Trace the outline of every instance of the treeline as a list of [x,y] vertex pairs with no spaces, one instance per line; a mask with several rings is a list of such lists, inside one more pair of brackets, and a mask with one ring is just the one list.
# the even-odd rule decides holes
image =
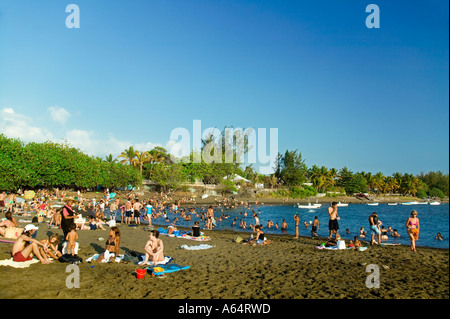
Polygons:
[[443,198],[449,196],[449,174],[444,174],[440,171],[434,172],[422,173],[416,176],[412,174],[396,172],[390,176],[385,176],[381,171],[374,174],[369,172],[353,172],[346,167],[338,170],[334,168],[320,167],[315,165],[310,168],[306,166],[301,154],[296,151],[286,151],[285,154],[278,154],[275,176],[280,184],[291,187],[297,187],[306,183],[312,183],[313,188],[319,192],[336,192],[351,195],[355,193],[396,194],[411,196],[416,196],[421,198],[430,197],[436,197]]
[[28,189],[66,187],[74,189],[92,189],[99,185],[106,187],[125,187],[130,184],[135,186],[141,182],[141,175],[133,167],[103,160],[99,158],[86,155],[79,150],[68,145],[49,142],[41,143],[30,143],[26,144],[17,139],[8,138],[0,133],[0,190],[16,190],[20,188]]
[[[67,187],[75,189],[92,189],[99,185],[112,188],[141,185],[143,179],[151,180],[160,191],[177,190],[182,184],[200,181],[206,184],[216,184],[221,192],[230,193],[237,191],[236,184],[229,179],[237,174],[249,180],[254,184],[264,184],[265,188],[275,189],[282,196],[302,198],[328,192],[351,195],[355,193],[396,194],[420,197],[435,197],[444,198],[449,196],[449,175],[441,172],[430,172],[417,175],[405,173],[396,173],[386,177],[381,171],[374,174],[369,172],[353,172],[346,167],[341,169],[313,166],[308,168],[300,152],[287,150],[284,154],[279,154],[275,164],[275,172],[270,175],[261,175],[251,165],[244,168],[235,161],[227,164],[222,151],[222,161],[207,163],[202,159],[196,162],[192,153],[183,161],[174,163],[165,149],[161,147],[142,152],[131,147],[123,152],[115,159],[111,154],[104,159],[87,155],[69,145],[49,142],[25,144],[19,140],[0,135],[0,190],[15,190],[20,187],[30,189],[41,187]],[[208,144],[207,140],[203,142],[203,147]],[[242,186],[247,185],[242,181]],[[226,146],[222,145],[224,151]]]

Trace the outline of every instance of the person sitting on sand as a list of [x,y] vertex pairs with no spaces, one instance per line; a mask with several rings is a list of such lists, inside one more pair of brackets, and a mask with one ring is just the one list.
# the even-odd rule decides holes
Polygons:
[[115,226],[110,229],[108,236],[109,235],[108,239],[106,243],[105,251],[97,258],[96,262],[100,262],[105,259],[111,262],[114,262],[116,257],[119,255],[120,237],[120,231],[118,227]]
[[55,233],[56,234],[51,234],[47,240],[41,240],[41,244],[42,242],[46,248],[47,246],[47,250],[46,252],[42,249],[41,254],[46,254],[48,258],[58,259],[62,254],[58,249],[58,245],[60,241],[60,235]]
[[202,236],[200,234],[200,228],[199,223],[200,222],[196,221],[195,220],[194,225],[192,228],[193,232],[192,230],[192,236],[194,237],[198,237]]
[[25,226],[23,234],[17,238],[13,245],[11,253],[14,262],[24,262],[32,259],[33,255],[34,255],[39,259],[42,264],[47,264],[51,263],[45,254],[41,254],[39,246],[43,247],[44,252],[48,251],[46,246],[42,243],[32,238],[32,236],[38,228],[32,224],[29,224]]
[[362,247],[362,244],[358,237],[359,236],[354,236],[353,245],[353,249],[357,250],[358,249],[360,248],[358,247]]
[[150,260],[154,265],[156,262],[160,262],[164,260],[164,246],[162,240],[158,238],[159,236],[159,231],[155,230],[152,230],[149,235],[149,239],[145,245],[144,249],[145,251],[145,256],[144,261],[139,263],[140,264],[147,264]]

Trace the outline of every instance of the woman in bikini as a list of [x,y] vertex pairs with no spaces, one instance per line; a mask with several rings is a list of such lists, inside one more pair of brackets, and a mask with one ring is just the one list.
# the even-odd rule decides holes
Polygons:
[[109,232],[109,237],[106,243],[105,253],[104,251],[95,261],[100,262],[105,259],[114,262],[115,258],[116,257],[117,257],[119,253],[120,237],[120,231],[118,227],[112,227]]
[[417,217],[417,211],[413,210],[411,213],[411,217],[407,218],[406,224],[407,232],[410,238],[411,242],[411,250],[416,253],[415,241],[418,240],[420,228],[419,220]]

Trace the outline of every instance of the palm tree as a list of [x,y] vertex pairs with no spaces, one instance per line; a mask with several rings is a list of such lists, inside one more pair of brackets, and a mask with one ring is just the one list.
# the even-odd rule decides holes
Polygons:
[[112,154],[109,154],[109,155],[105,157],[105,161],[109,163],[113,163],[117,162],[117,159],[114,159]]
[[136,156],[136,152],[133,147],[134,146],[130,146],[129,149],[126,150],[121,153],[118,157],[118,158],[122,158],[121,162],[119,162],[123,164],[128,163],[129,165],[133,165],[133,160]]
[[131,159],[133,166],[138,166],[140,171],[141,177],[142,175],[143,167],[145,163],[150,162],[151,155],[147,151],[145,152],[135,151],[135,157]]

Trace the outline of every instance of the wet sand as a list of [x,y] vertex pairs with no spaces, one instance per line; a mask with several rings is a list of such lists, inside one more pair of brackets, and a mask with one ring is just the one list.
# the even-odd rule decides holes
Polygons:
[[[190,269],[168,274],[163,278],[153,277],[147,273],[143,279],[136,279],[135,270],[144,267],[129,263],[107,264],[85,263],[86,258],[103,251],[105,242],[97,239],[107,237],[108,230],[78,231],[80,248],[79,256],[83,258],[83,263],[79,264],[80,276],[80,288],[66,288],[66,279],[69,274],[65,272],[67,264],[56,261],[48,265],[38,263],[22,269],[0,266],[0,298],[53,299],[254,299],[449,299],[449,249],[419,248],[417,253],[412,253],[408,246],[369,247],[366,251],[343,250],[339,251],[314,249],[325,239],[302,237],[298,240],[289,235],[267,235],[272,243],[262,246],[243,245],[232,241],[237,236],[247,238],[249,234],[230,231],[204,231],[212,240],[205,242],[162,236],[165,247],[165,255],[172,257],[177,265],[190,265]],[[136,228],[118,224],[121,231],[120,254],[130,250],[141,253],[149,234],[143,225]],[[379,266],[380,288],[367,288],[366,279],[372,272],[366,272],[366,267],[371,264]],[[60,229],[47,228],[46,223],[40,223],[37,239],[45,239],[51,233],[63,234]],[[0,243],[0,259],[9,259],[12,244]],[[182,245],[195,246],[205,243],[216,247],[195,251],[176,248]]]

